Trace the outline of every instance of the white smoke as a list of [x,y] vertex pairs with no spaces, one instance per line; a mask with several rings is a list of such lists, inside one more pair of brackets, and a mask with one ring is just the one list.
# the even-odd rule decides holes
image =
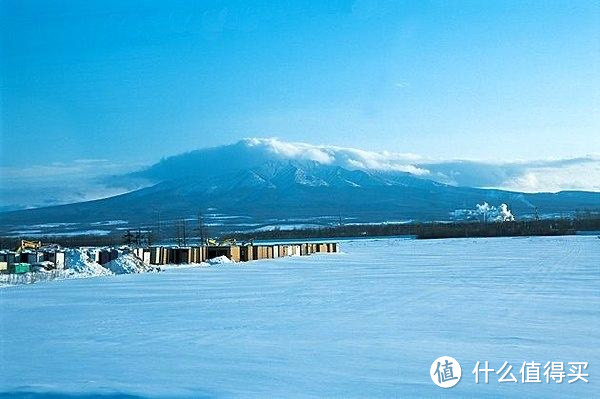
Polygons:
[[499,217],[501,217],[503,222],[504,221],[514,221],[515,219],[512,213],[508,208],[508,206],[504,203],[502,203],[499,207]]
[[486,202],[482,203],[484,204],[477,204],[476,206],[478,213],[483,214],[487,214],[490,210],[490,209],[495,207],[490,207],[490,205]]
[[491,206],[486,202],[483,202],[483,204],[477,204],[475,213],[479,215],[482,221],[486,222],[491,221],[502,222],[513,221],[515,220],[514,216],[510,210],[508,209],[508,205],[504,203],[500,204],[499,207]]

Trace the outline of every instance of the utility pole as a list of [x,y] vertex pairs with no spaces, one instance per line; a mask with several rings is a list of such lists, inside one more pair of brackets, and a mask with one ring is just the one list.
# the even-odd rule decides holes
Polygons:
[[183,237],[183,245],[184,247],[187,246],[186,226],[186,220],[184,219],[182,219],[182,223]]
[[157,215],[157,223],[156,236],[158,242],[160,243],[161,237],[161,221],[160,210],[158,210],[156,211]]
[[200,241],[202,245],[203,245],[205,241],[204,232],[204,223],[203,216],[201,212],[202,211],[198,211],[197,218],[197,232],[200,238]]
[[175,223],[176,227],[176,241],[178,246],[180,246],[182,245],[181,234],[181,223],[178,219]]

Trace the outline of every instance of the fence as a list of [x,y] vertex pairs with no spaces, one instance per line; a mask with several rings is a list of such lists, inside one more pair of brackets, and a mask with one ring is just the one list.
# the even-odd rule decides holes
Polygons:
[[52,270],[47,272],[31,272],[20,274],[0,274],[0,285],[9,285],[30,284],[42,281],[48,281],[56,279],[64,275],[64,270]]

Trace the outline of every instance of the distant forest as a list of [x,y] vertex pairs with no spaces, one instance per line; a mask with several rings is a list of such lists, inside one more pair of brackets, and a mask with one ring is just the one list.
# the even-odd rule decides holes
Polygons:
[[[215,238],[222,240],[234,239],[238,242],[246,242],[254,240],[280,240],[346,237],[412,236],[418,239],[433,239],[467,237],[537,236],[573,235],[579,232],[600,232],[600,214],[580,214],[574,218],[529,220],[497,222],[468,221],[464,222],[435,222],[392,224],[393,223],[341,225],[318,228],[308,228],[287,230],[277,229],[255,232],[233,232]],[[168,243],[182,246],[199,245],[208,234],[191,234],[187,237],[176,232],[174,237],[163,237],[157,240],[153,231],[143,233],[133,230],[121,235],[57,237],[0,237],[0,248],[14,249],[18,246],[21,239],[39,240],[45,243],[54,243],[69,247],[84,246],[112,246],[125,244],[137,246],[145,246]]]
[[226,238],[235,238],[239,240],[260,240],[275,239],[279,240],[307,238],[354,237],[389,236],[413,236],[418,239],[433,239],[467,237],[534,236],[545,236],[572,235],[579,231],[600,231],[600,217],[579,219],[553,219],[518,221],[500,222],[440,222],[397,224],[343,225],[321,228],[286,230],[274,230],[246,233],[227,234]]

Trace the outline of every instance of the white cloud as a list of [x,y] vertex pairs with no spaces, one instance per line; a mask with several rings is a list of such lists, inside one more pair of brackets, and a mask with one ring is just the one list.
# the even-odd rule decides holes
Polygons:
[[600,191],[600,160],[596,159],[595,161],[584,162],[577,164],[570,164],[563,167],[550,166],[548,167],[535,167],[530,169],[526,169],[522,174],[503,183],[503,187],[514,191],[533,192],[547,191],[554,192],[568,190]]
[[0,174],[3,182],[10,182],[13,180],[18,181],[24,178],[35,178],[40,180],[44,180],[64,176],[69,176],[84,175],[88,177],[105,175],[112,173],[122,173],[130,169],[135,165],[120,163],[116,163],[103,159],[77,159],[67,163],[61,162],[55,162],[45,165],[33,165],[26,167],[18,167],[10,166],[0,167]]
[[[502,189],[527,192],[575,190],[600,191],[600,154],[574,158],[525,161],[489,162],[466,160],[445,160],[433,159],[410,153],[401,153],[385,151],[377,152],[345,147],[284,141],[276,138],[248,138],[234,146],[226,147],[237,153],[241,144],[249,151],[235,163],[218,150],[215,157],[207,160],[212,166],[220,159],[219,171],[229,167],[242,167],[251,161],[257,164],[271,160],[287,160],[310,161],[352,169],[410,173],[416,176],[452,185]],[[26,167],[0,167],[0,210],[61,204],[102,198],[123,193],[147,185],[148,181],[128,178],[120,179],[110,176],[120,176],[141,166],[123,163],[116,163],[102,159],[78,159],[68,163],[56,163]]]
[[600,191],[600,156],[589,155],[585,157],[543,160],[503,162],[498,163],[470,161],[447,161],[420,165],[430,170],[432,179],[452,185],[469,186],[487,188],[497,188],[514,191],[529,192],[554,192],[566,190]]
[[308,160],[328,165],[335,165],[350,169],[404,172],[451,185],[490,188],[497,188],[516,191],[531,192],[573,190],[600,191],[600,156],[596,155],[575,158],[522,161],[491,162],[468,160],[445,160],[433,159],[410,153],[398,153],[386,151],[376,152],[352,148],[327,145],[316,145],[298,142],[289,142],[274,138],[250,138],[243,140],[247,145],[261,152],[266,153],[281,159]]
[[127,172],[140,166],[134,164],[116,163],[101,159],[80,159],[65,163],[57,162],[46,165],[34,165],[26,167],[0,167],[0,211],[5,210],[55,205],[99,199],[117,195],[139,187],[128,187],[112,185],[106,177]]
[[327,165],[334,165],[352,169],[357,169],[404,172],[419,175],[426,175],[430,171],[416,166],[413,162],[422,158],[414,154],[406,153],[395,153],[386,151],[380,152],[375,152],[343,147],[323,145],[315,145],[298,142],[287,142],[274,138],[250,138],[244,140],[248,145],[265,151],[283,159],[308,160]]

